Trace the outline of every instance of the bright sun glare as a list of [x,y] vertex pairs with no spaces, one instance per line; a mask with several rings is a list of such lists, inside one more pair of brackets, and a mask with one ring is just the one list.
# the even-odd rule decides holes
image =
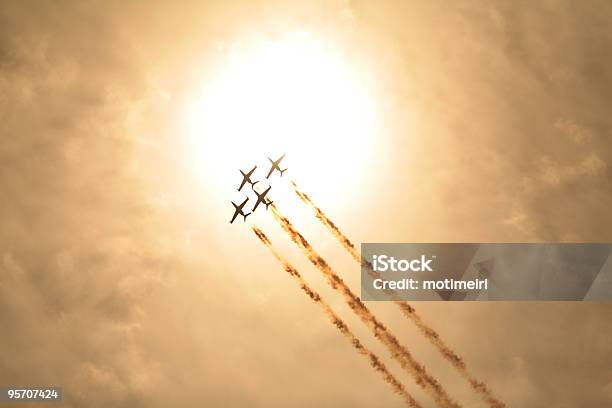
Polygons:
[[257,163],[259,176],[264,176],[269,167],[268,157],[275,159],[284,153],[288,154],[282,164],[290,168],[284,177],[306,184],[319,194],[335,193],[346,198],[351,189],[356,188],[370,147],[374,140],[376,112],[369,86],[371,82],[346,58],[344,53],[328,43],[319,41],[307,33],[295,33],[273,40],[233,44],[224,55],[220,70],[206,84],[201,96],[190,112],[192,147],[198,173],[208,182],[219,185],[218,192],[234,191],[241,179],[238,169],[248,170]]

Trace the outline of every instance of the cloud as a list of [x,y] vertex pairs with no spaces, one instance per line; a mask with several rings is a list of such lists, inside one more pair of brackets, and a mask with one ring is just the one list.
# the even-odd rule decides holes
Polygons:
[[[380,82],[381,113],[385,126],[376,142],[385,154],[362,182],[364,192],[348,211],[330,215],[358,242],[373,239],[403,242],[560,240],[609,241],[612,229],[610,88],[609,19],[612,14],[610,2],[475,5],[469,2],[398,2],[374,3],[183,2],[179,4],[141,2],[38,2],[4,1],[0,7],[0,322],[0,384],[44,384],[64,386],[67,406],[271,406],[281,400],[304,406],[391,406],[398,401],[333,330],[287,282],[267,270],[278,267],[259,246],[213,212],[212,193],[194,181],[181,155],[185,145],[180,111],[197,95],[213,64],[209,51],[218,44],[252,32],[269,36],[297,26],[343,37],[339,43],[368,58]],[[505,402],[526,401],[535,406],[601,406],[610,400],[602,391],[609,382],[610,306],[592,303],[577,305],[428,305],[420,311]],[[508,383],[508,370],[524,377]],[[417,358],[434,358],[423,347]],[[308,382],[309,390],[294,387],[294,383]],[[442,364],[426,365],[437,375]],[[388,326],[403,328],[400,317]]]
[[612,401],[612,381],[611,381],[606,385],[604,386],[603,391],[604,397],[607,397],[609,401]]

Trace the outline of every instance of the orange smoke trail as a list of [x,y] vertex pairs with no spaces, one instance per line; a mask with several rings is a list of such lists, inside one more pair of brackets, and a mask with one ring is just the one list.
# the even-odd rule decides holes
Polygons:
[[417,362],[408,350],[400,344],[396,337],[378,320],[332,269],[323,258],[318,255],[307,241],[293,226],[289,220],[280,213],[273,203],[271,207],[275,219],[292,240],[300,247],[311,262],[323,273],[331,287],[340,292],[351,309],[373,332],[376,337],[388,348],[392,355],[408,373],[412,375],[419,386],[425,389],[432,396],[439,406],[446,407],[460,407],[457,403],[451,400],[446,392],[436,379],[429,375],[423,366]]
[[[506,407],[504,403],[498,400],[484,383],[478,380],[469,372],[463,359],[459,356],[442,340],[437,332],[424,323],[413,307],[406,302],[400,300],[398,295],[394,290],[386,289],[385,291],[400,309],[404,315],[414,323],[421,332],[458,371],[470,384],[473,389],[480,394],[485,401],[493,408],[501,408]],[[362,260],[360,255],[353,244],[310,198],[307,194],[299,190],[295,182],[292,180],[291,184],[294,191],[302,201],[306,204],[314,211],[317,218],[321,221],[343,246],[356,261],[366,267],[369,275],[375,278],[380,278],[380,274],[373,270],[371,263],[366,260]]]
[[387,369],[377,356],[365,347],[342,320],[338,317],[330,306],[322,299],[318,293],[311,289],[307,283],[293,266],[275,250],[267,236],[258,228],[253,226],[252,230],[264,245],[268,247],[276,259],[282,264],[284,269],[299,285],[302,290],[316,303],[321,306],[332,322],[338,329],[351,343],[358,352],[368,358],[372,367],[381,374],[385,381],[393,387],[395,393],[399,394],[410,407],[417,408],[421,407],[419,403],[406,391],[404,387]]

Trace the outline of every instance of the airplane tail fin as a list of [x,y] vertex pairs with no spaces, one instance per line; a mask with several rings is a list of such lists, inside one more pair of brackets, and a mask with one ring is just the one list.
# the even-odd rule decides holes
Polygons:
[[265,203],[266,209],[267,210],[269,206],[270,205],[274,203],[272,202],[274,201],[270,200]]
[[255,184],[259,183],[259,180],[258,180],[254,182],[251,182],[252,189],[255,185]]
[[286,169],[280,170],[280,174],[282,178],[283,173],[289,168],[284,168]]
[[246,222],[246,218],[251,214],[253,213],[251,212],[248,213],[243,215],[244,219],[245,223]]

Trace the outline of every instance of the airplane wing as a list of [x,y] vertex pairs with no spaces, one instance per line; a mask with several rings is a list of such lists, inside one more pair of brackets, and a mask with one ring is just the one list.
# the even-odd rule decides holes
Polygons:
[[230,222],[231,223],[233,223],[236,218],[239,214],[240,211],[237,208]]
[[271,177],[270,176],[274,170],[275,166],[273,165],[272,165],[266,177],[267,178]]
[[247,177],[243,177],[243,180],[238,189],[239,192],[243,187],[245,184],[247,180]]
[[263,201],[261,196],[259,196],[252,210],[253,213],[262,201]]

